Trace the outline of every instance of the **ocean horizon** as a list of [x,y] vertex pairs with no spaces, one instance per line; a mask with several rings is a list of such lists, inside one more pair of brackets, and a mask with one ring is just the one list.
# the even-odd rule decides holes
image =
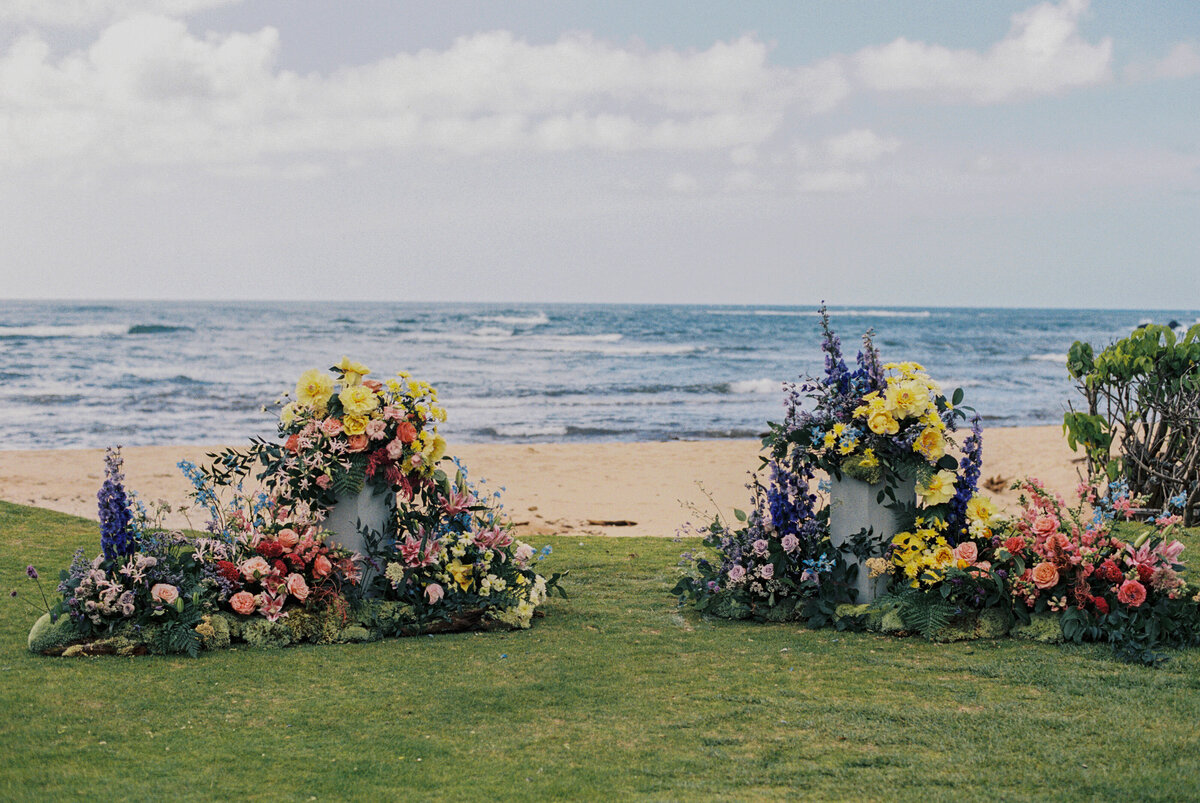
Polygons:
[[[381,378],[404,370],[437,386],[450,420],[440,429],[451,443],[626,441],[756,437],[783,414],[783,384],[823,369],[817,308],[785,305],[539,304],[424,302],[101,301],[2,301],[0,307],[0,436],[4,449],[96,448],[114,444],[139,445],[241,443],[251,436],[274,437],[276,415],[264,411],[308,368],[328,368],[344,354],[365,363]],[[885,360],[921,362],[947,392],[958,387],[989,427],[1059,424],[1069,402],[1079,402],[1065,369],[1065,353],[1076,339],[1101,348],[1145,323],[1191,325],[1200,320],[1197,310],[830,306],[830,313],[849,359],[857,353],[862,333],[870,327]]]

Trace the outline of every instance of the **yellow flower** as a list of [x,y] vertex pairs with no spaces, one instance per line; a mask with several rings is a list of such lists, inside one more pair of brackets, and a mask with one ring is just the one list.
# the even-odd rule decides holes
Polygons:
[[297,402],[290,402],[281,409],[281,421],[285,426],[289,425],[295,420],[299,406]]
[[845,433],[846,425],[842,422],[836,422],[833,426],[832,431],[835,436],[839,438]]
[[379,397],[369,388],[362,385],[348,386],[337,395],[347,415],[360,416],[366,416],[376,409],[379,403]]
[[429,455],[429,465],[431,466],[441,460],[446,452],[447,445],[445,440],[440,436],[436,436],[433,441],[432,448]]
[[955,556],[953,550],[948,546],[942,546],[935,551],[933,557],[934,564],[939,568],[951,565],[955,562]]
[[346,415],[343,419],[343,430],[346,435],[359,435],[365,432],[369,418],[365,416],[351,415]]
[[833,447],[836,442],[836,438],[835,434],[831,431],[825,433],[823,440],[823,446],[828,449]]
[[455,581],[464,591],[469,589],[472,582],[473,564],[463,564],[460,560],[455,560],[446,565],[447,571],[452,575]]
[[971,521],[985,525],[989,524],[996,513],[996,508],[990,499],[980,494],[974,494],[968,502],[966,508],[966,514]]
[[857,446],[858,442],[857,439],[851,438],[844,438],[839,445],[839,449],[840,454],[845,455],[852,453]]
[[929,404],[928,389],[915,380],[908,380],[889,385],[886,392],[886,403],[889,411],[899,419],[918,417],[925,411]]
[[344,356],[335,369],[341,372],[343,376],[343,381],[346,386],[355,386],[361,383],[362,377],[370,373],[369,369],[360,363],[350,361],[348,357]]
[[860,465],[864,468],[873,468],[879,465],[879,461],[873,450],[874,449],[866,448],[863,453],[860,460]]
[[917,493],[921,496],[925,506],[939,505],[949,501],[954,495],[955,474],[947,470],[942,470],[930,476],[924,484],[918,484]]
[[318,411],[324,411],[333,392],[333,380],[326,374],[315,369],[310,369],[302,374],[296,386],[296,394],[298,403]]
[[945,439],[938,430],[926,427],[913,443],[913,450],[921,454],[931,462],[935,462],[945,455]]
[[892,435],[897,433],[899,429],[898,422],[891,415],[884,411],[879,411],[870,413],[867,423],[869,428],[875,433],[882,435]]

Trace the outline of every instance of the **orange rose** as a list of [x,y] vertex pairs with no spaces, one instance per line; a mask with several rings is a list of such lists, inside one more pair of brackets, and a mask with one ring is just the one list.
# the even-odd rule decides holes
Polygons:
[[405,421],[398,424],[396,432],[397,437],[402,443],[410,444],[417,438],[417,432],[415,427],[411,422]]
[[253,613],[257,605],[255,597],[247,591],[240,591],[230,598],[229,602],[234,611],[240,614],[247,615]]
[[1035,585],[1040,589],[1049,589],[1058,583],[1059,578],[1057,569],[1054,564],[1047,562],[1043,562],[1036,565],[1032,571],[1032,579]]

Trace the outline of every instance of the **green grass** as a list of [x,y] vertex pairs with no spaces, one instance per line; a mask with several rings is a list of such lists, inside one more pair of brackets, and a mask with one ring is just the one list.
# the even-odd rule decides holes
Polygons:
[[[548,568],[569,570],[570,601],[554,600],[530,632],[429,636],[367,644],[208,653],[197,660],[173,657],[54,659],[27,654],[24,637],[37,614],[14,599],[0,605],[0,799],[134,798],[223,799],[709,799],[1002,800],[1199,799],[1200,786],[1200,651],[1183,652],[1159,670],[1117,663],[1106,646],[1052,647],[1008,640],[945,645],[866,634],[809,631],[793,624],[765,625],[706,620],[677,608],[668,593],[681,544],[665,539],[557,538]],[[0,502],[0,589],[37,593],[23,574],[27,562],[53,577],[78,545],[99,550],[95,522]]]

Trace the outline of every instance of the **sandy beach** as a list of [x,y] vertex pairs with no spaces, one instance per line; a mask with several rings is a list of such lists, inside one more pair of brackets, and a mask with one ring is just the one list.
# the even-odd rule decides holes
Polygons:
[[[504,503],[519,532],[525,536],[567,533],[614,536],[673,536],[685,521],[702,521],[718,507],[724,515],[748,504],[747,482],[758,465],[759,443],[751,439],[622,443],[466,445],[453,448],[476,480],[485,478],[490,489],[504,488]],[[96,519],[95,496],[103,475],[103,450],[48,450],[44,451],[0,451],[0,499]],[[1036,476],[1067,497],[1073,492],[1082,462],[1068,448],[1058,426],[993,429],[985,432],[983,479],[1000,478],[1006,486],[1015,477]],[[182,446],[131,447],[124,450],[127,485],[147,500],[163,499],[174,505],[185,501],[189,485],[175,466],[184,457],[200,464],[214,447]],[[1004,506],[1013,504],[1016,495],[1006,490],[991,495]],[[190,518],[177,512],[168,519],[169,526],[186,526]],[[204,517],[192,512],[189,522],[199,526]]]

